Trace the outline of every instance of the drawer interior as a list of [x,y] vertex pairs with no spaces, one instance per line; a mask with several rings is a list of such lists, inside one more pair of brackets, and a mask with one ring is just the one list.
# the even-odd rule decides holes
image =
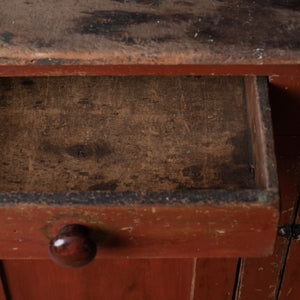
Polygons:
[[88,76],[86,77],[30,77],[0,78],[0,138],[1,156],[0,191],[7,191],[164,191],[210,189],[238,190],[243,189],[256,189],[258,184],[255,172],[253,141],[249,119],[249,103],[246,94],[244,77],[200,76],[175,76],[171,77],[141,76]]
[[98,257],[107,258],[184,257],[237,257],[270,255],[273,250],[279,216],[278,203],[278,185],[276,171],[266,77],[244,76],[74,76],[70,77],[12,77],[0,78],[0,149],[0,255],[1,259],[22,258],[48,258],[48,242],[56,235],[59,227],[67,224],[82,224],[92,229],[97,236]]

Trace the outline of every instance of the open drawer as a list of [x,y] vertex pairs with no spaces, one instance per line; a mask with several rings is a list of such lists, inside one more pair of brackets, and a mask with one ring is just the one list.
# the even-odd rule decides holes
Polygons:
[[88,225],[98,245],[97,257],[201,257],[264,256],[272,253],[279,213],[278,202],[278,188],[266,77],[185,76],[165,77],[145,76],[100,76],[96,77],[32,77],[0,78],[0,144],[1,148],[0,167],[0,258],[48,258],[48,241],[55,236],[62,225],[74,223]]

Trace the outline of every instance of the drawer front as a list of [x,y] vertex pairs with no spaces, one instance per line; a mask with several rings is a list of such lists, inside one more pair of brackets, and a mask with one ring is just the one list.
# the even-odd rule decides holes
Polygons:
[[245,205],[222,205],[218,206],[206,205],[199,207],[192,205],[185,207],[148,206],[128,207],[66,206],[50,207],[41,205],[33,206],[21,206],[14,208],[9,207],[1,209],[1,225],[0,229],[1,237],[1,247],[0,254],[2,259],[13,258],[48,258],[48,242],[57,235],[61,227],[68,224],[83,224],[92,229],[92,237],[98,245],[97,257],[128,257],[132,258],[143,257],[219,257],[264,256],[272,253],[278,218],[278,213],[276,209],[265,206],[252,207]]

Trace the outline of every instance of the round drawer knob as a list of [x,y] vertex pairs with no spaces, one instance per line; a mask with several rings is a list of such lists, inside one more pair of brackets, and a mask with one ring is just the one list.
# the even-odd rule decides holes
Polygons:
[[49,254],[54,262],[61,266],[73,268],[81,267],[91,262],[95,256],[97,251],[96,243],[91,240],[90,235],[90,229],[85,226],[77,224],[70,224],[61,228],[57,236],[50,241],[49,246]]

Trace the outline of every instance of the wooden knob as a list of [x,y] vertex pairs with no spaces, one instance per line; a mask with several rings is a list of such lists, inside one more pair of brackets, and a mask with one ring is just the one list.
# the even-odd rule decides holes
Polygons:
[[50,256],[54,262],[61,266],[73,268],[81,267],[91,262],[95,256],[97,251],[97,247],[95,241],[94,243],[90,237],[90,229],[85,226],[77,224],[70,224],[61,228],[57,236],[50,241],[48,250]]

